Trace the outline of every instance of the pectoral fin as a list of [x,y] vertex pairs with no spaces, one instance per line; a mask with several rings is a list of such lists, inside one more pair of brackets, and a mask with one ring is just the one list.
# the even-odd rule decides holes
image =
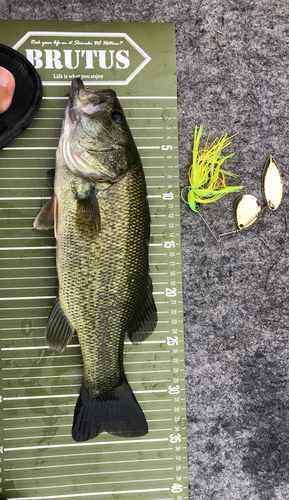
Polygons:
[[81,237],[88,238],[95,238],[100,231],[101,227],[101,218],[100,214],[99,207],[94,187],[91,187],[89,191],[83,194],[81,193],[77,193],[77,201],[75,219],[76,230],[80,233]]
[[55,211],[56,197],[54,196],[50,198],[50,199],[44,206],[39,213],[35,220],[33,225],[35,229],[42,230],[46,230],[51,229],[54,225],[54,215]]
[[60,352],[64,351],[72,336],[75,330],[71,325],[62,307],[58,298],[56,298],[54,305],[51,311],[47,322],[46,329],[46,342],[49,347],[54,350]]
[[148,275],[147,285],[136,309],[134,313],[127,326],[127,333],[130,339],[134,343],[138,343],[144,341],[154,330],[156,326],[158,318],[155,303],[152,292],[152,282],[150,276]]

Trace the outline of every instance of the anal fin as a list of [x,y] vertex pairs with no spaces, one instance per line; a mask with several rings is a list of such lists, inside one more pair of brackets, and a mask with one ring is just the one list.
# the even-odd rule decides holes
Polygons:
[[64,351],[72,336],[75,330],[70,324],[65,313],[62,309],[58,296],[55,301],[54,305],[50,313],[46,327],[46,342],[49,347],[54,350],[60,352]]
[[145,340],[154,330],[156,326],[158,320],[157,311],[154,300],[152,292],[153,289],[151,277],[148,274],[147,284],[143,294],[135,311],[127,326],[127,333],[131,341],[135,344],[139,343]]

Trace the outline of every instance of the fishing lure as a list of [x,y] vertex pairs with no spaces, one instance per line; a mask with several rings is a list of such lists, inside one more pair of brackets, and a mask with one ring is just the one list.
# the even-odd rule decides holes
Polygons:
[[237,192],[244,186],[227,186],[225,176],[230,176],[235,178],[240,176],[223,170],[221,168],[226,159],[234,155],[234,153],[226,156],[222,156],[222,150],[231,144],[233,138],[236,134],[228,138],[226,133],[220,139],[216,139],[208,146],[210,132],[208,136],[204,149],[199,150],[199,145],[203,128],[201,125],[199,129],[196,125],[194,132],[193,161],[188,173],[189,176],[190,186],[183,189],[188,189],[188,202],[184,199],[182,193],[182,198],[190,207],[194,212],[199,212],[200,208],[200,203],[211,203],[216,201],[227,194],[233,192]]
[[[221,239],[225,236],[236,234],[252,225],[261,213],[268,208],[271,211],[275,211],[279,206],[282,200],[283,190],[282,178],[280,170],[274,158],[270,155],[264,167],[262,179],[263,196],[266,204],[263,208],[255,196],[251,195],[242,195],[236,200],[234,210],[234,217],[238,229],[221,234],[217,237],[200,212],[200,203],[208,203],[215,202],[226,194],[239,191],[244,186],[226,186],[225,179],[225,174],[234,177],[238,177],[238,175],[220,169],[224,161],[234,155],[221,156],[222,149],[230,145],[235,134],[229,138],[226,134],[218,140],[216,138],[209,147],[208,144],[210,132],[203,150],[199,150],[199,145],[202,132],[202,126],[198,129],[196,125],[194,135],[193,162],[189,170],[189,175],[190,185],[182,190],[182,198],[190,207],[193,211],[197,212],[212,234],[217,242],[221,242]],[[188,189],[188,202],[183,198],[183,194],[184,189]]]

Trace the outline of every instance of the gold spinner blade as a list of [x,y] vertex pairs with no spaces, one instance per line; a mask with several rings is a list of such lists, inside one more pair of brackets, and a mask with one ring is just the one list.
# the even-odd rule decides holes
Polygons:
[[264,168],[262,182],[263,192],[264,198],[269,209],[272,210],[276,210],[279,206],[281,202],[283,193],[283,184],[280,170],[274,158],[270,155],[266,163]]
[[239,230],[243,229],[249,226],[255,222],[261,209],[260,203],[256,197],[252,195],[243,195],[237,199],[234,210],[235,220]]

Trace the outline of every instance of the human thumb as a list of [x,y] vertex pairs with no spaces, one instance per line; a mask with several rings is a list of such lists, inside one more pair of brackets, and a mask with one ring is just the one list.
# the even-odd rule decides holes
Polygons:
[[13,96],[15,88],[15,80],[13,74],[3,67],[0,67],[0,114],[5,112],[9,107],[11,103]]

